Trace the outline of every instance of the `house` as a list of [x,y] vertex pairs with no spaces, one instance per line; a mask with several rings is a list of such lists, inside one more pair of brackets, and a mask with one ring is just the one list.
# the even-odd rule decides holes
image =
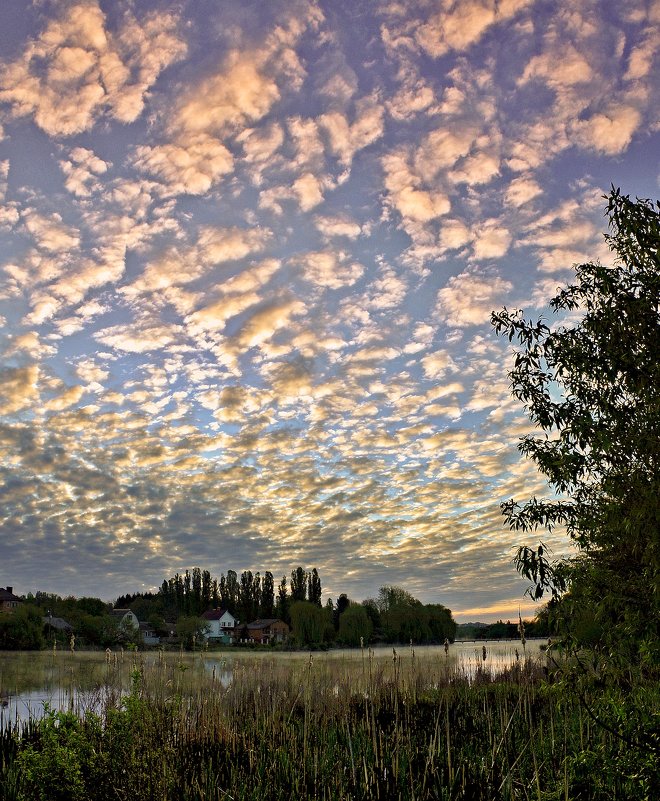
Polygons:
[[0,612],[13,612],[23,603],[22,599],[14,595],[12,586],[8,586],[5,588],[0,588]]
[[149,646],[158,645],[160,642],[160,638],[152,625],[147,622],[139,622],[139,629],[142,636],[143,644]]
[[278,619],[263,619],[256,620],[243,628],[242,638],[254,643],[261,644],[281,643],[285,641],[289,634],[289,626],[284,622]]
[[42,617],[42,622],[47,633],[51,633],[54,631],[69,635],[73,633],[73,626],[62,618],[48,615]]
[[110,612],[111,617],[116,621],[118,628],[126,630],[127,628],[138,629],[139,627],[139,622],[135,614],[129,609],[112,609]]
[[232,644],[234,640],[235,632],[238,622],[228,610],[218,608],[211,609],[202,614],[201,618],[208,624],[208,631],[205,638],[210,642],[217,642],[225,644]]

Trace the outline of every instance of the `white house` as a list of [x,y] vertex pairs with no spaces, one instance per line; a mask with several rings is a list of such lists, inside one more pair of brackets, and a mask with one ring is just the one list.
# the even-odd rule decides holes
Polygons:
[[238,622],[228,610],[216,608],[203,613],[201,617],[208,625],[208,630],[205,638],[212,642],[221,642],[230,645],[233,641],[235,630]]
[[139,621],[135,614],[129,609],[111,609],[110,615],[116,620],[119,628],[128,626],[137,629],[139,626]]

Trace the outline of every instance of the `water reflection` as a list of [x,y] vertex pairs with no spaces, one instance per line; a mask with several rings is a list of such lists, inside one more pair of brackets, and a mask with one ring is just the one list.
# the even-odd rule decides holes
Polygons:
[[[165,698],[181,693],[193,693],[202,685],[226,690],[240,673],[305,665],[310,656],[302,652],[275,652],[264,649],[257,651],[229,651],[218,654],[209,653],[185,654],[153,652],[107,654],[84,652],[74,654],[14,653],[0,652],[0,728],[42,717],[45,708],[82,715],[87,711],[101,712],[109,699],[116,700],[129,691],[136,670],[157,677]],[[443,646],[396,646],[397,659],[403,664],[415,661],[472,681],[480,671],[495,676],[525,658],[541,661],[545,660],[542,650],[546,640],[527,641],[525,650],[519,641],[459,642],[452,644],[446,652]],[[372,649],[341,649],[313,653],[314,664],[338,667],[350,673],[369,660],[382,665],[392,663],[393,651],[391,646],[380,646]]]

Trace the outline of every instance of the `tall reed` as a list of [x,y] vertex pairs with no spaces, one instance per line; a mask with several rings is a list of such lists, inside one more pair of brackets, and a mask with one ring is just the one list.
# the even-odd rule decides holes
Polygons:
[[[73,785],[81,801],[151,800],[216,801],[251,799],[408,799],[549,801],[652,798],[652,763],[630,766],[615,735],[586,725],[578,699],[541,682],[543,671],[535,662],[519,660],[503,675],[493,676],[485,659],[475,672],[449,667],[445,656],[427,660],[411,650],[396,651],[387,660],[361,651],[357,659],[259,657],[238,659],[184,654],[145,658],[136,654],[105,662],[96,706],[78,716],[52,712],[44,723],[6,727],[0,737],[0,797],[7,801],[70,798]],[[657,688],[650,688],[646,700],[651,728],[658,698]],[[585,782],[584,756],[596,775],[590,786]],[[45,776],[50,776],[47,795],[43,795]],[[126,672],[132,686],[126,692]]]

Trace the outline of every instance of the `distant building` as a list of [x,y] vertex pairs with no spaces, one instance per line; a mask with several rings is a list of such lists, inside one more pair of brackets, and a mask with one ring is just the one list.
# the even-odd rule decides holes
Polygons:
[[12,586],[8,586],[5,588],[0,588],[0,612],[13,612],[23,603],[22,599],[14,595]]
[[111,617],[116,621],[119,628],[124,630],[128,627],[138,629],[139,627],[139,621],[135,614],[129,609],[113,609],[110,613]]
[[43,616],[42,620],[45,630],[55,630],[62,633],[67,634],[73,633],[73,626],[63,619],[59,617]]
[[127,625],[133,625],[136,629],[139,625],[139,622],[135,614],[129,609],[112,609],[110,612],[111,617],[116,620],[118,626]]
[[147,622],[139,622],[139,629],[142,636],[142,641],[144,645],[151,646],[158,645],[160,642],[160,638],[152,625]]
[[288,637],[289,633],[289,626],[284,622],[278,619],[260,619],[254,621],[243,628],[242,633],[242,639],[259,644],[283,643]]
[[238,622],[228,610],[218,608],[211,609],[202,614],[201,618],[208,624],[208,631],[205,638],[210,642],[229,644],[233,643]]

